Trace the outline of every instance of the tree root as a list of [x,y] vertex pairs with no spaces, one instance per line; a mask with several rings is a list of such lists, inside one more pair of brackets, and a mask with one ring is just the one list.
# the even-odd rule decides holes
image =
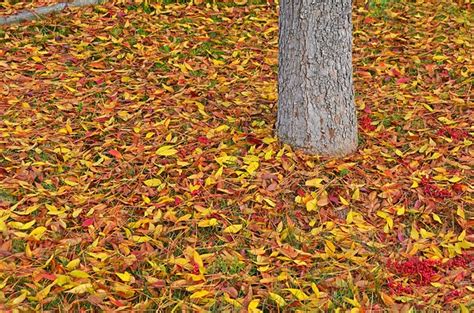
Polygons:
[[29,10],[25,10],[15,14],[7,16],[0,16],[0,25],[4,25],[16,23],[37,19],[49,14],[62,11],[69,7],[80,7],[98,4],[101,3],[106,2],[106,0],[75,0],[71,2],[63,2],[48,6],[39,7],[34,9]]

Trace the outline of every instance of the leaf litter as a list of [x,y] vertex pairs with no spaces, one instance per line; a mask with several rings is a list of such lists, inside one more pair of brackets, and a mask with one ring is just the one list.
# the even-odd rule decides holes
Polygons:
[[359,311],[432,309],[470,311],[473,305],[472,124],[472,17],[468,2],[440,1],[354,3],[354,63],[356,98],[360,128],[359,152],[340,160],[308,156],[278,143],[272,134],[276,109],[277,37],[277,6],[273,3],[259,5],[243,2],[180,4],[118,1],[100,6],[74,9],[47,19],[0,28],[0,113],[0,310],[185,310],[234,312],[342,310]]

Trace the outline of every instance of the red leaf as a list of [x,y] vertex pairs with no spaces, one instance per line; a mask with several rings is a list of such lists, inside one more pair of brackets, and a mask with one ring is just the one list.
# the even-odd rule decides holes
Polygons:
[[405,77],[402,77],[398,79],[397,82],[399,84],[405,83],[409,82],[409,78]]
[[210,142],[210,141],[207,137],[201,136],[199,137],[197,138],[199,139],[197,139],[199,143],[204,144],[209,144]]
[[87,227],[93,224],[94,223],[94,219],[92,218],[87,218],[89,219],[85,219],[82,224],[82,227]]
[[111,155],[117,159],[121,159],[122,157],[121,153],[118,151],[114,149],[111,149],[107,152]]

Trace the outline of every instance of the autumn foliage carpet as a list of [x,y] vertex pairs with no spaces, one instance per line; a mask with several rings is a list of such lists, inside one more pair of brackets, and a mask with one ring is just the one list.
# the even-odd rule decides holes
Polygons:
[[473,65],[473,14],[469,1],[379,1],[354,6],[354,55],[356,99],[360,128],[359,152],[344,159],[310,157],[278,143],[273,134],[276,110],[277,36],[277,8],[276,4],[229,6],[135,4],[124,1],[73,10],[42,20],[0,27],[0,311],[180,311],[248,312],[383,311],[473,311],[474,257],[472,178],[474,117],[472,103]]

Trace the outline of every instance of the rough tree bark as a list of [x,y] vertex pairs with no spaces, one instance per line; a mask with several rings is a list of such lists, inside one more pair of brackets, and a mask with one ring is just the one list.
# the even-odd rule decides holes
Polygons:
[[357,147],[357,123],[354,99],[352,71],[352,33],[351,0],[280,0],[279,71],[278,79],[279,93],[278,114],[276,132],[280,140],[306,152],[330,156],[343,156],[355,151]]

